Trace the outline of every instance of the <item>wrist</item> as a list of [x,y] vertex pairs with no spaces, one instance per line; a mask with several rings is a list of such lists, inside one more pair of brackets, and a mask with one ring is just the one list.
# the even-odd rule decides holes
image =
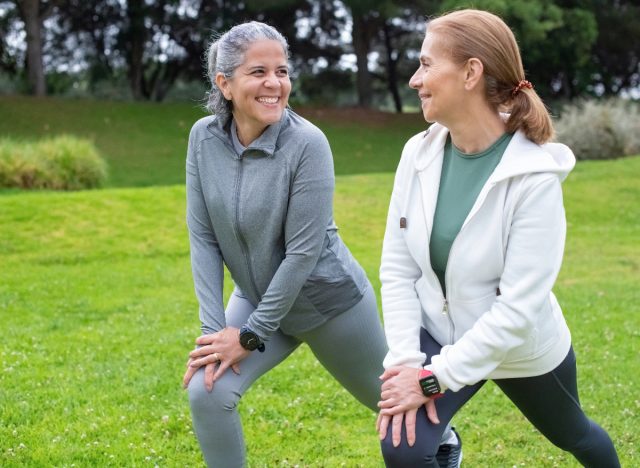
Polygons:
[[260,352],[264,352],[265,346],[260,337],[246,325],[243,325],[239,331],[239,341],[241,346],[248,351],[252,351],[257,350]]

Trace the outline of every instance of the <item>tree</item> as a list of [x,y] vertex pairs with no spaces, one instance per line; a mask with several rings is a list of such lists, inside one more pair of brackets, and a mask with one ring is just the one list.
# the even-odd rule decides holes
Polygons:
[[385,83],[390,94],[397,114],[402,112],[403,107],[399,84],[401,82],[405,88],[409,78],[414,72],[418,62],[417,58],[424,35],[426,17],[437,11],[439,2],[432,0],[397,0],[384,4],[381,13],[385,19],[378,37],[381,47],[384,52],[380,54],[379,65],[385,68],[386,72],[380,79]]
[[[559,97],[572,98],[584,92],[588,84],[594,78],[586,71],[589,67],[590,52],[597,35],[597,26],[592,11],[579,5],[581,0],[566,1],[550,0],[477,0],[468,6],[491,11],[501,16],[514,32],[520,48],[527,78],[534,83],[539,94],[545,97]],[[454,0],[448,0],[441,6],[444,10],[468,5]]]
[[0,71],[12,75],[16,75],[20,72],[17,58],[12,46],[8,40],[15,27],[19,14],[14,2],[0,2]]
[[637,89],[640,85],[640,20],[640,5],[637,0],[620,0],[614,1],[592,0],[588,2],[595,16],[599,33],[592,50],[592,72],[596,79],[595,87],[600,86],[596,91],[608,95],[616,95],[623,91]]
[[15,0],[23,22],[26,35],[26,68],[28,81],[32,94],[39,96],[46,96],[46,86],[43,56],[43,24],[45,19],[51,15],[57,2],[53,0]]
[[350,9],[352,18],[352,37],[353,49],[356,56],[357,72],[356,78],[358,101],[359,106],[364,107],[370,107],[372,103],[372,77],[368,65],[372,39],[377,32],[382,22],[379,9],[386,0],[344,0],[345,5]]

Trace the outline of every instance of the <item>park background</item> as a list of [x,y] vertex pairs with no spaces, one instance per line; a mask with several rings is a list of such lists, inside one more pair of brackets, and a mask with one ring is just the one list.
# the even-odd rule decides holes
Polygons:
[[[640,7],[636,1],[568,0],[459,1],[325,0],[155,0],[0,0],[0,466],[203,466],[181,381],[187,354],[200,328],[190,272],[185,216],[184,165],[188,133],[192,122],[205,115],[202,105],[207,86],[203,68],[204,47],[212,33],[249,19],[263,20],[279,28],[290,40],[293,87],[292,107],[324,130],[332,146],[337,177],[335,217],[344,239],[378,290],[379,255],[393,175],[404,141],[425,128],[415,95],[405,84],[415,68],[426,16],[469,5],[498,13],[512,26],[523,52],[527,76],[550,107],[561,131],[559,141],[570,142],[581,160],[564,185],[568,232],[565,262],[555,289],[572,331],[578,361],[581,399],[587,413],[610,431],[625,467],[638,466],[640,294],[640,160],[638,104],[640,79]],[[305,345],[248,391],[241,406],[248,446],[249,466],[382,467],[374,426],[375,414],[360,406],[320,367]],[[543,439],[491,382],[457,416],[454,423],[463,437],[466,467],[531,467],[578,466],[576,462]],[[71,154],[88,152],[105,162],[108,177],[95,179],[96,190],[55,190],[32,175],[41,162],[60,149]]]

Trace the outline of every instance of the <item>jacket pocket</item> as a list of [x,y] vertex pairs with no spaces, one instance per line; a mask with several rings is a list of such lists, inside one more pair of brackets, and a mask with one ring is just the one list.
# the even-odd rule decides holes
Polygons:
[[302,292],[315,308],[322,314],[332,315],[346,310],[353,306],[362,298],[365,287],[367,283],[366,276],[347,248],[341,240],[335,230],[329,229],[326,234],[322,252],[314,269],[303,286]]

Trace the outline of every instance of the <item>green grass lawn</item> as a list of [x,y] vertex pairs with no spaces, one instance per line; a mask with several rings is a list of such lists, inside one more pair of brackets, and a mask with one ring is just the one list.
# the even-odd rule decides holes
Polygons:
[[[68,193],[5,193],[0,200],[0,466],[203,466],[192,430],[186,394],[180,386],[186,356],[198,331],[197,309],[191,283],[184,215],[184,188],[179,186],[114,189]],[[566,259],[556,290],[572,330],[578,361],[582,403],[588,413],[610,431],[625,467],[638,466],[639,360],[639,307],[640,157],[614,161],[581,163],[565,185],[569,230]],[[251,466],[382,467],[374,426],[375,415],[357,404],[318,364],[304,346],[250,390],[241,404]],[[545,442],[491,383],[457,415],[455,423],[464,440],[466,467],[578,466],[569,456]],[[338,176],[335,216],[345,239],[378,288],[377,269],[392,174]]]

